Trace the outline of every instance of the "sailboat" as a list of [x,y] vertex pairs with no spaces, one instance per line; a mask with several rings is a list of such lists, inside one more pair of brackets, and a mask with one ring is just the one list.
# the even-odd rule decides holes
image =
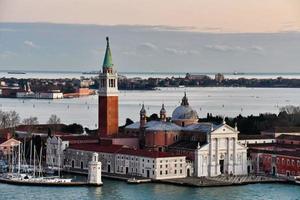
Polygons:
[[[42,162],[42,148],[40,151],[39,159],[36,155],[36,149],[34,145],[33,154],[33,173],[21,173],[21,142],[18,146],[18,157],[17,155],[18,162],[17,167],[15,170],[16,159],[14,154],[14,150],[11,156],[11,163],[10,172],[6,173],[3,174],[0,178],[0,182],[1,182],[20,185],[34,185],[38,186],[51,185],[64,185],[70,183],[69,185],[73,185],[75,184],[71,184],[72,180],[73,179],[62,178],[60,177],[60,173],[59,171],[59,176],[44,177],[43,175]],[[38,169],[36,165],[36,164],[38,163]]]

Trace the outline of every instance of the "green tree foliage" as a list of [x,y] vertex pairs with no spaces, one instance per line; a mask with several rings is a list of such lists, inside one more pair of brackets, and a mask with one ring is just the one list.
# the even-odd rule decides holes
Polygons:
[[82,125],[74,123],[73,124],[67,125],[62,127],[61,131],[63,132],[75,134],[79,134],[83,133],[83,129]]

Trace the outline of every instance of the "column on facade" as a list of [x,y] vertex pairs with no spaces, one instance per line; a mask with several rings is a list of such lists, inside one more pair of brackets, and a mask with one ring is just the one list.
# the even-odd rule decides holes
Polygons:
[[208,175],[211,176],[212,170],[211,171],[212,167],[212,143],[213,143],[211,139],[211,135],[207,136],[210,137],[209,140],[209,150],[208,163],[208,167],[209,171]]
[[217,137],[215,140],[216,147],[215,148],[215,175],[219,174],[219,168],[220,170],[219,164],[218,160],[219,162],[219,140]]
[[236,171],[235,169],[236,167],[237,162],[236,164],[237,161],[237,149],[236,142],[237,144],[236,138],[233,138],[233,172],[235,175]]
[[227,173],[230,173],[230,138],[226,138],[227,142],[227,155],[226,160],[227,158]]

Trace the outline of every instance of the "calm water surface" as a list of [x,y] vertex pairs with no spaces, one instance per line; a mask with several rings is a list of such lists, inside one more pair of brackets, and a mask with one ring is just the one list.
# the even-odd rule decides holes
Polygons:
[[70,188],[54,187],[13,186],[13,185],[0,184],[0,189],[1,193],[0,198],[2,200],[15,199],[38,200],[36,199],[58,200],[81,199],[81,200],[90,199],[137,200],[146,200],[150,199],[161,200],[175,200],[180,199],[191,200],[195,199],[208,200],[241,200],[239,199],[248,200],[300,200],[300,187],[294,185],[272,184],[259,184],[230,187],[208,188],[198,188],[180,187],[171,185],[157,184],[151,184],[129,185],[124,182],[104,179],[104,185],[98,188],[90,187],[74,187]]
[[[217,115],[233,117],[240,114],[245,115],[265,113],[278,113],[280,107],[287,105],[300,105],[300,89],[296,88],[221,88],[212,87],[208,88],[163,88],[153,91],[121,91],[119,95],[119,111],[120,109],[119,120],[120,124],[124,124],[127,117],[133,120],[139,120],[139,111],[143,102],[146,107],[148,115],[154,113],[159,113],[162,103],[166,104],[167,115],[171,116],[173,110],[179,105],[184,92],[186,90],[190,104],[198,113],[199,117],[205,117],[208,112]],[[38,117],[40,123],[45,123],[49,118],[51,114],[55,114],[59,116],[64,123],[79,123],[86,127],[93,128],[97,128],[97,122],[98,96],[90,96],[81,98],[53,100],[17,99],[10,99],[0,98],[0,109],[5,111],[14,110],[18,112],[22,118],[33,116]]]

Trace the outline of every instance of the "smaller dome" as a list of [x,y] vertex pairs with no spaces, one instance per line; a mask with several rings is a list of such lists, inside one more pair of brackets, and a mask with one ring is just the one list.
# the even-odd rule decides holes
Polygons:
[[160,115],[165,115],[166,114],[166,110],[165,109],[164,104],[162,104],[162,107],[160,111]]
[[143,103],[142,106],[142,107],[140,111],[140,115],[146,115],[146,111]]

